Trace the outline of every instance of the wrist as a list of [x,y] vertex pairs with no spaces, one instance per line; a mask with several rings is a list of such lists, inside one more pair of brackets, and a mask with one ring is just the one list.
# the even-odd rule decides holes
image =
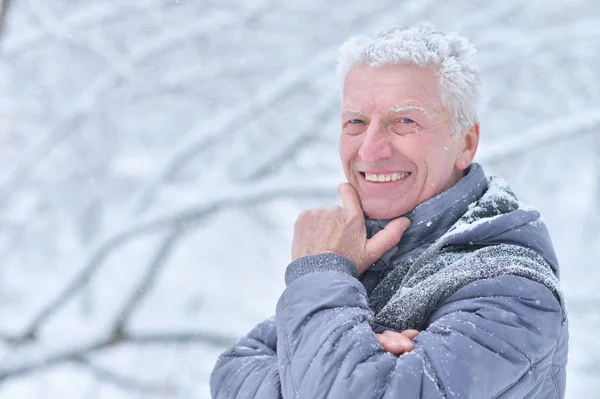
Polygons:
[[298,278],[311,273],[333,271],[338,272],[356,277],[358,276],[358,270],[352,261],[345,256],[335,252],[324,252],[318,254],[303,256],[291,262],[286,269],[285,278],[286,285],[289,285],[293,281]]

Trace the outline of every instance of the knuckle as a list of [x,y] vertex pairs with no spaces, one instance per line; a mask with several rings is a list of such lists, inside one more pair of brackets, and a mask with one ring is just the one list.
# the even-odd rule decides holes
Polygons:
[[298,219],[305,219],[309,218],[315,213],[315,209],[308,209],[301,211],[298,216]]
[[349,220],[353,222],[360,222],[362,223],[361,215],[357,214],[355,211],[351,210],[346,210],[346,216],[348,219]]
[[327,212],[326,208],[322,207],[318,207],[310,209],[311,214],[315,216],[320,215]]
[[298,214],[295,224],[295,228],[296,227],[303,224],[304,223],[308,220],[310,216],[309,211],[305,210]]
[[338,205],[333,205],[335,206],[331,206],[328,208],[324,209],[324,212],[330,214],[338,214],[342,209],[343,208]]

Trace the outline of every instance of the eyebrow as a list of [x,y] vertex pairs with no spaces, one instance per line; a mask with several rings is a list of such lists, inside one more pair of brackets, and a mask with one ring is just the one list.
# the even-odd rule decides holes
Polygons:
[[[414,110],[419,111],[429,117],[429,113],[423,108],[415,105],[404,105],[400,106],[390,107],[387,111],[388,114],[392,113],[396,113],[410,111]],[[343,113],[351,115],[361,116],[366,114],[362,110],[358,109],[347,109],[343,109]]]
[[429,115],[427,111],[421,107],[414,105],[401,105],[403,106],[398,106],[389,108],[387,111],[389,113],[396,113],[415,110],[420,111],[427,116]]
[[359,115],[364,115],[364,113],[362,110],[356,109],[343,109],[343,113],[347,114],[361,116]]

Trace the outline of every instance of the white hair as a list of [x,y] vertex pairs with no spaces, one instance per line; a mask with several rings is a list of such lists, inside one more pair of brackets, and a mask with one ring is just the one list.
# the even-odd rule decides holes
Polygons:
[[394,26],[372,37],[361,35],[351,37],[339,48],[338,69],[344,82],[349,70],[356,65],[363,64],[375,67],[383,65],[408,64],[433,68],[439,76],[439,85],[442,104],[448,108],[455,135],[459,135],[465,129],[478,122],[478,107],[483,95],[483,86],[479,74],[479,70],[474,61],[476,50],[472,43],[455,33],[441,32],[429,23],[421,23],[411,26]]

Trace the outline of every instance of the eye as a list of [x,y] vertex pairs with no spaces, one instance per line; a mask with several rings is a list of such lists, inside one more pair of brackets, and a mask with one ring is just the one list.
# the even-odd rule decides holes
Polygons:
[[392,131],[398,134],[403,135],[414,133],[418,131],[419,126],[417,122],[413,119],[406,117],[399,117],[401,118],[394,119],[390,127]]
[[348,119],[343,122],[342,127],[342,128],[349,129],[355,129],[361,126],[366,124],[364,120],[356,118],[352,119]]
[[342,126],[342,131],[350,135],[358,135],[365,131],[368,123],[362,119],[355,118],[351,119],[347,119]]
[[359,119],[351,119],[346,122],[349,124],[359,124],[363,123],[363,120]]

